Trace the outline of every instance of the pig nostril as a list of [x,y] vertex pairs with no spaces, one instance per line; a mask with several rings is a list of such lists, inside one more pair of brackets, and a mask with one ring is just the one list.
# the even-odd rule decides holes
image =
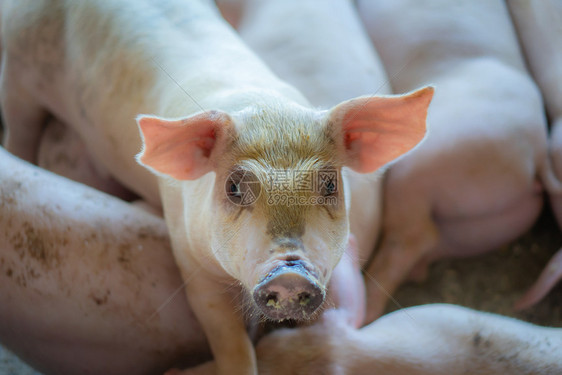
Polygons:
[[306,306],[310,303],[311,299],[311,297],[310,293],[306,292],[301,292],[303,293],[299,293],[298,296],[299,304],[302,306]]
[[278,294],[276,293],[271,293],[267,295],[266,300],[266,306],[277,306],[279,303],[278,298]]
[[300,260],[291,267],[284,265],[279,266],[260,283],[255,287],[252,295],[254,303],[268,319],[279,321],[290,319],[301,320],[310,318],[323,302],[325,297],[325,293],[321,286],[312,278],[311,273],[304,268],[304,261]]

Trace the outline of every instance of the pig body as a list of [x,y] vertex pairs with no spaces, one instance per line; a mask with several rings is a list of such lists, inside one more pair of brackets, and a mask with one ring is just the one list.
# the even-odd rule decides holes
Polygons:
[[[511,0],[507,2],[523,49],[531,71],[542,92],[548,116],[551,123],[551,132],[549,146],[550,155],[557,181],[553,183],[546,179],[544,185],[550,197],[550,203],[558,222],[562,227],[562,193],[559,182],[562,178],[562,31],[562,2],[557,0],[533,1]],[[528,292],[518,303],[519,308],[527,307],[539,301],[562,277],[562,250],[559,250],[547,265],[538,280]]]
[[360,14],[390,76],[393,89],[399,92],[430,81],[439,88],[428,119],[432,129],[426,143],[391,167],[385,180],[382,243],[368,271],[379,281],[368,286],[371,308],[381,313],[385,300],[409,274],[415,278],[422,278],[430,261],[443,256],[466,256],[494,249],[524,233],[534,222],[542,207],[542,194],[537,175],[547,174],[546,151],[546,128],[539,91],[526,71],[506,6],[502,1],[434,1],[422,3],[408,0],[392,1],[359,1]]
[[[115,178],[152,204],[162,203],[176,261],[185,280],[186,295],[207,336],[215,359],[218,374],[256,374],[255,356],[236,297],[242,289],[251,310],[270,319],[310,319],[324,300],[326,285],[348,242],[348,195],[340,172],[343,165],[362,173],[370,173],[416,146],[425,137],[425,117],[434,89],[426,88],[404,96],[353,99],[326,111],[311,109],[301,93],[276,78],[239,40],[208,1],[70,1],[5,1],[2,8],[2,76],[0,97],[7,128],[6,149],[23,158],[35,162],[41,131],[49,114],[73,126],[97,163],[108,169]],[[313,180],[314,188],[292,182],[304,173],[303,182]]]

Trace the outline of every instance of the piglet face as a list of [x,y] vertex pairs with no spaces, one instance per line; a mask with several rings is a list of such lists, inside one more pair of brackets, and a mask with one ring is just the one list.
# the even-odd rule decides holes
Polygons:
[[[281,168],[255,169],[241,161],[226,177],[222,193],[226,196],[221,206],[222,212],[216,216],[222,230],[215,247],[222,249],[217,253],[225,270],[242,282],[251,297],[251,305],[268,318],[275,320],[309,318],[324,300],[325,290],[331,271],[340,259],[346,244],[348,232],[348,221],[345,200],[345,189],[341,181],[341,168],[327,168],[320,165],[306,169]],[[220,247],[226,242],[230,245]]]
[[228,152],[217,169],[213,203],[217,203],[215,217],[218,229],[214,237],[213,246],[217,258],[227,272],[243,284],[251,297],[251,304],[267,317],[276,320],[290,318],[299,319],[309,317],[324,300],[326,284],[333,268],[343,253],[348,233],[348,222],[345,198],[345,187],[341,175],[342,163],[324,114],[294,105],[279,108],[262,105],[231,115],[236,127],[236,134],[227,148]]
[[344,166],[362,173],[372,172],[416,146],[425,137],[425,120],[433,89],[426,88],[405,96],[360,98],[345,102],[328,111],[311,110],[288,102],[266,101],[229,114],[221,111],[204,112],[182,119],[170,120],[146,116],[139,117],[139,126],[143,135],[144,149],[138,156],[139,162],[158,174],[180,180],[196,180],[210,172],[215,172],[214,186],[209,186],[206,213],[210,220],[201,225],[200,231],[210,231],[209,253],[229,275],[240,281],[247,291],[253,306],[266,317],[274,320],[310,318],[323,302],[331,273],[343,254],[348,238],[348,220],[346,188],[341,172]]

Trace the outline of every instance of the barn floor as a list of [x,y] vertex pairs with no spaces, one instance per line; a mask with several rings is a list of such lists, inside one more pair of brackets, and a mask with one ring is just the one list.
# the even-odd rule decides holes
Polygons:
[[[428,279],[420,284],[411,283],[403,285],[393,297],[404,307],[429,303],[449,303],[461,305],[484,311],[510,316],[540,325],[562,327],[562,283],[553,289],[545,299],[531,309],[517,312],[512,307],[514,303],[535,281],[547,262],[562,245],[562,234],[550,209],[546,208],[532,229],[525,235],[513,243],[505,246],[497,251],[471,258],[443,260],[432,265]],[[397,305],[388,305],[387,312],[398,309]]]
[[[481,310],[510,316],[541,325],[562,327],[562,282],[540,303],[527,311],[515,312],[511,306],[535,280],[548,260],[562,245],[562,234],[550,210],[545,209],[538,221],[528,233],[513,243],[502,248],[497,251],[473,258],[438,261],[431,267],[429,277],[425,282],[418,284],[409,283],[402,286],[393,297],[401,305],[389,304],[388,312],[403,307],[429,303],[453,303]],[[18,358],[0,345],[0,375],[40,375],[21,362]],[[0,123],[0,140],[2,133]]]

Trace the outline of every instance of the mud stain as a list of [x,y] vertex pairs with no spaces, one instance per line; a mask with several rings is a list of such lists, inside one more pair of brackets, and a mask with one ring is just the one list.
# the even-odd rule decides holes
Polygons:
[[131,245],[127,244],[124,243],[119,246],[118,251],[118,255],[117,259],[119,263],[124,267],[122,268],[128,268],[130,267],[131,257],[132,256],[131,251]]
[[117,258],[117,263],[123,270],[132,275],[139,281],[143,280],[143,275],[138,265],[139,264],[135,264],[135,260],[133,247],[128,243],[122,243],[118,245]]
[[105,292],[99,293],[99,290],[98,292],[94,292],[94,291],[89,294],[89,296],[96,305],[99,306],[106,305],[109,300],[111,293],[111,292],[108,288]]
[[[39,263],[40,266],[45,269],[50,269],[57,267],[61,264],[61,257],[57,249],[57,245],[54,240],[47,235],[33,227],[30,223],[26,221],[22,224],[22,228],[18,231],[14,233],[10,239],[12,245],[19,256],[20,260],[24,261],[32,259]],[[38,275],[37,271],[32,271],[30,275]],[[63,240],[61,244],[65,244]]]
[[0,188],[0,216],[4,210],[11,206],[16,205],[17,201],[16,197],[19,192],[24,192],[23,184],[19,181],[12,179],[7,179],[2,181]]
[[[167,234],[155,227],[151,226],[142,226],[136,230],[137,235],[138,239],[143,240],[147,240],[151,239],[160,242],[169,242],[169,238]],[[134,230],[130,229],[132,231]]]

